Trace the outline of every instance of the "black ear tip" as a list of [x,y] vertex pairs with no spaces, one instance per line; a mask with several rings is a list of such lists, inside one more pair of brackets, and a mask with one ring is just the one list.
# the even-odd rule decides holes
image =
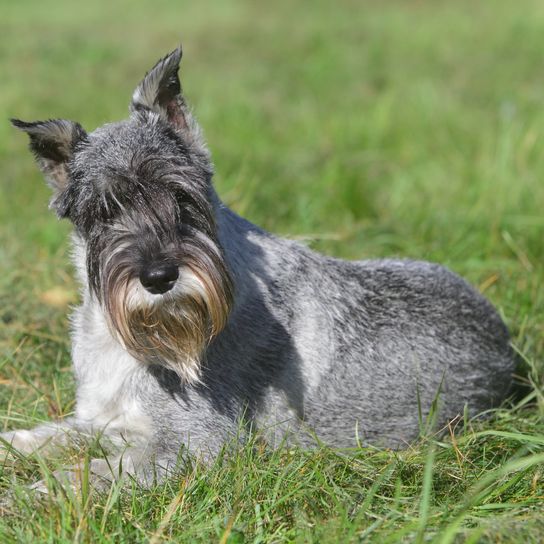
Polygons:
[[179,67],[183,54],[181,43],[177,48],[165,56],[163,60],[164,66],[167,66],[170,70],[174,69],[177,71]]
[[179,64],[183,55],[183,50],[182,45],[180,42],[178,46],[171,54]]
[[16,128],[24,130],[24,129],[28,128],[31,124],[15,118],[10,118],[9,120],[12,125]]

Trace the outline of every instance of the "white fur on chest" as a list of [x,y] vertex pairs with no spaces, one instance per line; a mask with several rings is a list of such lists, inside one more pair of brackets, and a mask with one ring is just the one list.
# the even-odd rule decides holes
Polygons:
[[87,299],[83,306],[77,309],[73,317],[72,352],[73,362],[77,383],[77,395],[76,418],[80,421],[99,429],[104,429],[108,435],[120,433],[130,439],[145,440],[151,438],[153,426],[151,418],[142,411],[140,396],[141,384],[145,382],[145,369],[142,364],[129,355],[111,335],[99,305]]

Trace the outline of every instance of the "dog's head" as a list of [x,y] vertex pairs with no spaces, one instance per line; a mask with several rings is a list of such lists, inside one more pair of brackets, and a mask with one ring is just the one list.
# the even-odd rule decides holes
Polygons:
[[212,166],[198,126],[191,115],[182,96],[178,74],[181,52],[180,48],[158,62],[133,92],[129,120],[106,125],[89,134],[77,123],[64,120],[53,120],[29,123],[13,120],[13,125],[29,134],[31,149],[53,192],[51,206],[61,218],[67,218],[73,223],[81,256],[84,280],[89,284],[89,294],[101,304],[113,334],[131,354],[141,361],[162,364],[174,370],[186,381],[198,380],[199,364],[205,345],[225,326],[232,299],[232,285],[216,232],[213,191],[211,186]]

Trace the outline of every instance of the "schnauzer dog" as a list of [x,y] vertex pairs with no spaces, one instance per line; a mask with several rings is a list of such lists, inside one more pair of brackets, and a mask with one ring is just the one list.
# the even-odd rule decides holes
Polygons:
[[77,123],[65,120],[11,123],[30,136],[30,148],[53,191],[51,209],[73,223],[74,262],[84,293],[72,321],[73,365],[77,383],[76,415],[60,422],[2,434],[4,442],[25,453],[65,444],[73,435],[107,437],[115,450],[108,458],[91,460],[90,473],[111,479],[127,472],[145,484],[149,475],[163,475],[176,465],[180,449],[210,460],[231,437],[247,436],[240,429],[256,428],[272,445],[286,441],[307,446],[316,440],[339,447],[369,444],[399,448],[418,437],[421,420],[433,410],[440,426],[468,408],[473,415],[498,405],[509,391],[514,362],[507,329],[491,304],[462,279],[438,264],[405,260],[344,261],[317,254],[300,244],[273,236],[235,214],[221,202],[212,185],[213,168],[202,134],[182,95],[178,76],[181,48],[156,63],[133,93],[128,120],[106,125],[89,134]]

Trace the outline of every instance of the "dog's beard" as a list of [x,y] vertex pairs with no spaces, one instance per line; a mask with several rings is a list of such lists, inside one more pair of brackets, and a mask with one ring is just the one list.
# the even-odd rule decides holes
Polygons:
[[176,372],[184,382],[193,383],[199,381],[202,357],[210,340],[220,332],[226,324],[232,301],[232,290],[230,277],[220,261],[204,268],[195,263],[185,263],[180,272],[180,278],[174,289],[163,296],[151,296],[143,290],[138,280],[130,275],[127,269],[120,267],[112,269],[104,284],[103,299],[110,328],[127,351],[141,362],[162,365]]

